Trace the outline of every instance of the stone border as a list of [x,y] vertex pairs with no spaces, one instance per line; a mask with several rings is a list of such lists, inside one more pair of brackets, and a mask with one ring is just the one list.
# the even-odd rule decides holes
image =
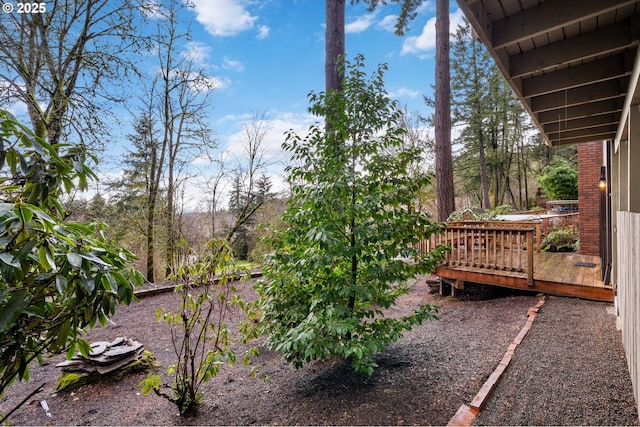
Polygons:
[[522,341],[530,329],[540,309],[546,300],[543,298],[533,307],[529,308],[527,314],[528,318],[526,323],[510,345],[502,359],[471,402],[470,405],[463,404],[446,426],[470,426],[479,412],[481,411],[509,364],[514,354],[516,348]]

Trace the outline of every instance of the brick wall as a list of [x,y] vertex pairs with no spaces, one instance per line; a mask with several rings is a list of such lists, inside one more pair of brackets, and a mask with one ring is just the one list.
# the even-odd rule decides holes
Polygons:
[[599,215],[600,191],[598,186],[600,175],[600,170],[603,163],[603,146],[601,142],[592,142],[588,143],[578,144],[578,161],[579,225],[580,253],[586,255],[599,256],[599,239],[600,233],[599,222],[600,220]]

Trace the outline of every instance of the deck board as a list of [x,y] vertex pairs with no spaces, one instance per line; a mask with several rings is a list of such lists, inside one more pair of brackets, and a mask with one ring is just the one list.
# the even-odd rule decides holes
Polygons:
[[[527,286],[526,278],[522,273],[502,270],[463,266],[439,266],[435,275],[448,279],[481,283],[519,289],[538,291],[555,295],[570,296],[609,302],[613,301],[613,292],[612,287],[603,283],[601,279],[599,258],[571,253],[536,252],[534,258],[534,280],[533,287]],[[595,267],[575,265],[577,263],[595,264]]]

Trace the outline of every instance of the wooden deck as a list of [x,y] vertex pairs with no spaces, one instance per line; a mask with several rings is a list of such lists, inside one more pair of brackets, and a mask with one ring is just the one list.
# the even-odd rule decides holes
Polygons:
[[462,286],[465,281],[545,293],[553,295],[575,297],[600,301],[613,302],[613,288],[604,284],[600,279],[600,261],[598,257],[587,256],[571,253],[534,252],[534,259],[533,286],[529,286],[527,276],[520,272],[497,270],[467,266],[456,266],[440,265],[435,272],[436,276],[454,281],[454,286]]
[[540,226],[536,223],[474,222],[476,223],[450,223],[443,234],[434,236],[420,243],[421,250],[427,251],[438,245],[446,245],[451,249],[447,254],[447,259],[436,268],[435,275],[452,282],[453,288],[461,288],[465,282],[472,282],[540,292],[554,295],[576,297],[594,300],[612,302],[614,297],[612,287],[604,284],[601,279],[600,261],[598,257],[586,256],[573,253],[559,253],[543,252],[539,251]]

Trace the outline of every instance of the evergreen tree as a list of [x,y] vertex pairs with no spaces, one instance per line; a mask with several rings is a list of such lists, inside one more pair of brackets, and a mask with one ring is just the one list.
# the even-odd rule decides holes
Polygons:
[[470,27],[465,20],[465,25],[457,27],[452,48],[452,79],[451,83],[454,101],[453,108],[453,118],[456,123],[466,125],[460,137],[464,145],[461,159],[457,160],[458,175],[465,186],[465,193],[475,193],[482,208],[491,208],[486,156],[487,146],[487,131],[485,127],[485,119],[489,114],[489,105],[490,71],[493,65],[490,57],[479,41],[472,38]]
[[163,148],[159,139],[152,116],[149,112],[145,112],[134,122],[134,133],[128,136],[133,148],[125,159],[125,165],[124,176],[118,185],[121,196],[119,200],[128,199],[130,204],[123,209],[129,210],[132,202],[145,212],[144,221],[140,221],[140,231],[146,238],[146,277],[149,282],[155,282],[156,228],[160,211],[160,199],[161,165],[164,157]]
[[[469,24],[466,22],[458,28],[454,36],[452,62],[453,115],[455,123],[465,126],[457,140],[462,146],[455,160],[457,177],[462,186],[462,193],[468,195],[484,209],[490,209],[506,203],[516,206],[526,206],[528,201],[517,200],[512,187],[517,184],[519,188],[515,193],[522,193],[522,186],[528,186],[527,175],[533,175],[527,164],[534,159],[521,157],[530,153],[526,141],[532,141],[533,127],[530,119],[522,106],[513,97],[511,89],[482,44],[473,38]],[[525,187],[524,194],[529,191]]]

